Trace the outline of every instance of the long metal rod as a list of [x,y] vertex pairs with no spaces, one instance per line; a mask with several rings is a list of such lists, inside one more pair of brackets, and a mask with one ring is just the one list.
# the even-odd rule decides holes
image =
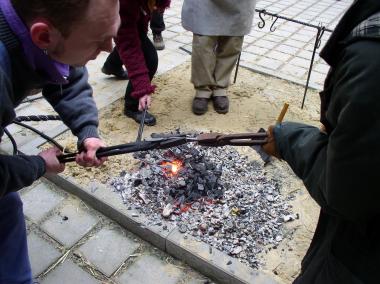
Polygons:
[[241,52],[240,52],[238,57],[235,71],[234,79],[233,83],[235,84],[237,80],[238,71],[239,69],[241,56]]
[[321,38],[321,37],[323,34],[324,29],[323,27],[319,27],[315,41],[311,60],[306,83],[304,93],[302,102],[301,109],[303,109],[307,93],[309,85],[311,74],[315,58],[316,51],[319,45]]
[[142,120],[141,120],[139,128],[137,137],[136,142],[141,142],[142,138],[143,131],[144,129],[146,113],[147,113],[147,106],[145,106],[143,113]]

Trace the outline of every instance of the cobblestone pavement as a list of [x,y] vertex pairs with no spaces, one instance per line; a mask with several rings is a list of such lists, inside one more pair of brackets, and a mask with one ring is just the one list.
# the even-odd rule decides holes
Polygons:
[[[269,31],[271,24],[270,17],[266,15],[267,23],[262,30],[258,26],[260,19],[257,12],[254,17],[253,29],[250,34],[245,37],[241,61],[241,65],[268,74],[276,76],[305,85],[317,31],[317,29],[308,27],[279,19],[275,24],[276,29],[273,33]],[[285,0],[281,1],[273,0],[259,0],[255,9],[264,9],[272,13],[276,13],[286,17],[316,25],[321,24],[327,28],[334,29],[341,16],[353,1],[349,0]],[[177,50],[182,46],[191,51],[192,34],[181,27],[181,12],[182,0],[173,0],[171,8],[165,12],[165,21],[167,28],[163,33],[167,48],[165,52],[160,52],[160,70],[167,70],[172,64],[184,62],[184,54]],[[310,83],[317,88],[321,88],[329,67],[318,57],[318,49]],[[321,47],[323,47],[331,33],[326,32],[322,38]]]
[[180,262],[154,248],[89,207],[76,197],[66,193],[44,179],[32,186],[21,191],[21,197],[24,203],[24,211],[27,221],[29,255],[36,283],[46,284],[51,283],[68,284],[79,283],[83,284],[96,283],[126,283],[164,284],[211,283],[204,277]]

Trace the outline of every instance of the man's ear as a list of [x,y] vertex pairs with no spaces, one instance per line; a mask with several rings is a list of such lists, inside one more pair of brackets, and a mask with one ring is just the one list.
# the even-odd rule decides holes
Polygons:
[[30,27],[30,32],[31,38],[34,44],[40,48],[43,49],[48,49],[55,46],[56,43],[58,39],[58,36],[56,32],[48,23],[40,22],[35,22],[37,23],[33,23]]

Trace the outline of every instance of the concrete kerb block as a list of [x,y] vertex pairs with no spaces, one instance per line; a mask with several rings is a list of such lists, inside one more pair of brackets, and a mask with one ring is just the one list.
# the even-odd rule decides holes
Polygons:
[[166,247],[166,252],[178,259],[183,261],[204,275],[216,280],[219,283],[224,283],[245,284],[249,283],[262,284],[274,284],[279,283],[269,276],[256,270],[252,269],[241,263],[236,259],[231,257],[224,253],[214,248],[211,249],[209,245],[203,242],[197,241],[193,236],[186,236],[178,231],[178,229],[174,229],[167,238]]
[[122,203],[121,198],[115,193],[101,185],[99,185],[97,189],[89,191],[81,187],[71,178],[66,178],[60,175],[47,175],[46,178],[58,186],[70,193],[77,196],[93,208],[112,220],[116,222],[126,229],[140,237],[144,240],[150,243],[159,249],[165,252],[166,239],[173,227],[168,224],[165,231],[162,226],[154,226],[150,225],[148,229],[148,219],[145,217],[131,210],[128,210],[126,205]]

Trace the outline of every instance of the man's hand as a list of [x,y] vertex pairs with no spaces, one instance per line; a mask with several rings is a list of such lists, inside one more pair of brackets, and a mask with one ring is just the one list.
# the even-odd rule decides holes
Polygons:
[[57,174],[63,172],[65,168],[65,164],[60,163],[57,157],[63,153],[57,148],[55,146],[54,148],[50,148],[39,153],[39,157],[40,156],[44,159],[46,167],[46,173],[52,173]]
[[107,159],[106,157],[98,158],[96,156],[96,152],[99,148],[104,147],[105,147],[105,145],[101,139],[97,138],[88,138],[84,140],[83,145],[83,151],[79,153],[76,157],[76,162],[80,165],[86,167],[93,167],[93,166],[97,167],[103,164]]
[[139,99],[139,110],[142,111],[146,108],[145,107],[146,105],[148,109],[149,109],[151,105],[151,95],[149,94],[144,96]]
[[278,157],[276,158],[281,159],[281,157],[278,151],[276,146],[275,137],[273,132],[274,126],[272,125],[268,128],[267,132],[268,136],[268,142],[262,146],[263,149],[268,155]]

